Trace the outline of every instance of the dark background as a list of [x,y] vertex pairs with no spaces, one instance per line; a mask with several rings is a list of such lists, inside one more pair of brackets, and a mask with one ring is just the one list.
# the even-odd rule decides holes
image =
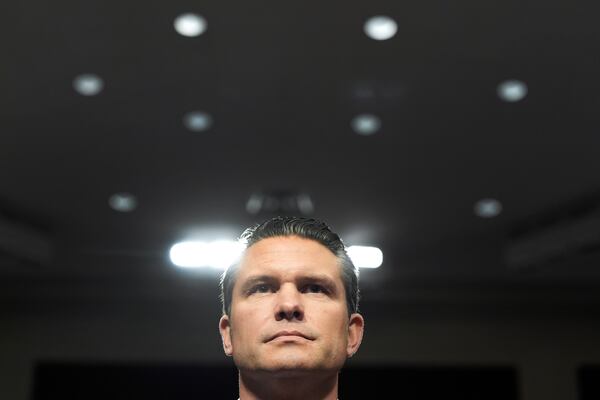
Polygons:
[[[34,367],[39,360],[160,363],[224,364],[218,333],[218,270],[180,270],[168,260],[169,246],[182,239],[234,239],[246,227],[275,214],[303,214],[294,199],[308,195],[314,208],[305,214],[326,220],[348,245],[373,245],[383,249],[384,263],[378,270],[361,270],[362,310],[367,320],[365,341],[353,364],[374,366],[416,364],[429,368],[463,365],[510,366],[520,375],[520,400],[575,400],[579,366],[600,361],[600,253],[599,170],[600,45],[599,4],[586,0],[457,1],[336,1],[314,4],[286,2],[40,1],[3,3],[0,15],[0,277],[0,397],[21,400],[33,393]],[[373,15],[388,15],[398,23],[398,33],[387,41],[374,41],[363,33],[363,23]],[[209,29],[200,37],[182,37],[172,28],[175,17],[186,12],[202,14]],[[105,84],[98,96],[82,96],[73,89],[73,79],[83,73],[98,74]],[[506,102],[497,95],[498,84],[515,78],[527,84],[527,95],[518,102]],[[370,136],[357,135],[351,127],[352,118],[365,112],[378,116],[382,129]],[[207,132],[190,132],[181,121],[193,109],[209,112],[214,122]],[[134,194],[139,204],[127,214],[108,207],[109,196],[123,192]],[[498,199],[503,211],[494,218],[482,218],[473,213],[477,200]],[[253,195],[264,196],[263,210],[251,214],[246,207]]]
[[[37,366],[33,400],[47,400],[52,399],[75,400],[84,398],[88,400],[121,399],[216,399],[231,400],[237,397],[237,370],[233,367],[220,367],[201,365],[123,365],[65,364],[45,362]],[[344,369],[340,377],[340,398],[347,400],[355,399],[394,398],[419,399],[477,400],[484,398],[490,400],[517,400],[517,378],[514,369],[507,367],[476,367],[430,368],[390,365],[383,367],[355,367]]]

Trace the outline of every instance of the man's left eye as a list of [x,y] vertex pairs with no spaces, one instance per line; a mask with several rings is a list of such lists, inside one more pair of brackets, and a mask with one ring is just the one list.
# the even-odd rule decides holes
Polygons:
[[306,286],[305,291],[311,293],[325,293],[326,291],[321,285],[315,284],[311,284]]

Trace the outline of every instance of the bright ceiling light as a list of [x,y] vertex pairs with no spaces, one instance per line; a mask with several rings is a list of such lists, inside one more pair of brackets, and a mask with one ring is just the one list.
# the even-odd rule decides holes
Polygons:
[[480,200],[475,203],[474,208],[474,213],[478,216],[484,218],[492,218],[497,216],[501,213],[502,209],[502,204],[498,200],[490,198],[486,198]]
[[375,16],[368,19],[365,23],[363,28],[366,35],[375,40],[386,40],[392,38],[396,34],[397,30],[397,24],[392,18],[385,16]]
[[351,246],[346,249],[349,256],[356,267],[361,268],[377,268],[381,266],[383,261],[383,254],[381,250],[376,247],[362,246]]
[[498,85],[497,89],[497,93],[499,97],[503,100],[507,102],[516,102],[521,100],[527,95],[528,91],[527,85],[524,82],[517,80],[512,79],[504,81]]
[[236,241],[223,241],[209,242],[191,241],[179,242],[172,246],[169,253],[171,261],[176,265],[180,267],[188,268],[209,267],[224,270],[237,261],[240,257],[245,247],[243,243]]
[[178,16],[174,21],[174,26],[176,31],[180,34],[187,37],[195,37],[200,35],[206,31],[207,27],[207,23],[205,19],[201,16],[197,14],[191,13],[187,13]]
[[358,134],[367,136],[376,133],[380,129],[381,125],[381,120],[376,116],[372,114],[360,114],[352,119],[351,124],[352,129]]
[[109,199],[109,203],[110,207],[117,211],[122,212],[130,212],[134,210],[137,206],[137,201],[136,197],[129,193],[117,193],[112,195]]
[[212,125],[212,117],[208,113],[201,111],[193,111],[186,114],[183,118],[183,122],[186,128],[194,132],[199,132],[208,130]]
[[80,94],[86,96],[93,96],[99,94],[102,90],[104,86],[103,80],[98,76],[94,74],[81,74],[76,77],[73,81],[73,86],[76,91]]

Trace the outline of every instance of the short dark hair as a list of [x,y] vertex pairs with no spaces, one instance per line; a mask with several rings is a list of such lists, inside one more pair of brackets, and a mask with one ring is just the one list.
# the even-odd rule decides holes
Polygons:
[[[274,237],[296,236],[313,240],[321,244],[331,251],[340,261],[341,269],[341,275],[345,291],[348,315],[358,312],[359,297],[358,278],[359,272],[351,260],[340,237],[323,222],[313,218],[297,217],[275,217],[245,230],[240,237],[240,241],[245,242],[246,249],[263,239]],[[230,315],[231,311],[231,304],[233,287],[235,283],[239,263],[235,263],[225,270],[221,277],[220,283],[222,308],[223,314]]]

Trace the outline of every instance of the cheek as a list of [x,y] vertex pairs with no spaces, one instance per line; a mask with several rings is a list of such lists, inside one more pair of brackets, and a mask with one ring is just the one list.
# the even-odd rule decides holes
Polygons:
[[244,308],[236,309],[232,321],[232,327],[231,331],[232,341],[234,345],[242,346],[245,344],[250,344],[259,340],[264,330],[265,322],[265,313],[254,307]]
[[337,308],[333,308],[330,310],[317,310],[313,315],[313,320],[312,322],[314,325],[324,337],[326,341],[335,345],[339,343],[342,345],[347,341],[347,333],[348,325],[346,309],[341,310]]

